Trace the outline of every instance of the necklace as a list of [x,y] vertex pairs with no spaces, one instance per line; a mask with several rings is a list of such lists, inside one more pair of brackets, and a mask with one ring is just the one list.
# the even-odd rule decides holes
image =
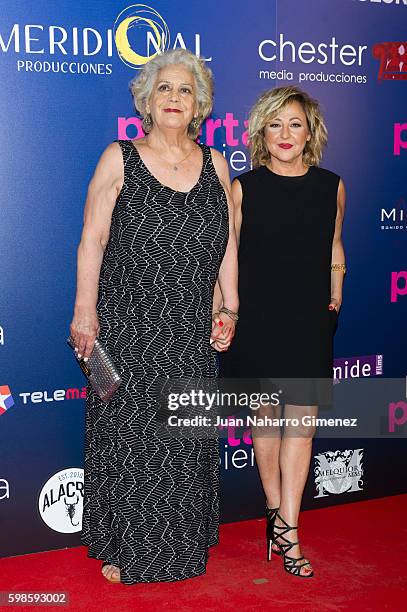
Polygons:
[[179,165],[189,157],[196,149],[196,147],[193,147],[189,153],[183,158],[177,162],[173,163],[164,158],[154,151],[157,156],[161,159],[167,163],[168,163],[172,164],[172,168],[174,171],[178,171],[179,167]]

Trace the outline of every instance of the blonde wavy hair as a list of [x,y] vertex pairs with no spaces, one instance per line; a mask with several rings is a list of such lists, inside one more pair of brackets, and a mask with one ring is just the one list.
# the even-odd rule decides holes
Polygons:
[[306,116],[311,138],[306,143],[303,153],[303,162],[307,165],[319,165],[323,149],[327,142],[327,130],[318,101],[310,97],[306,92],[295,86],[273,88],[263,93],[250,111],[248,125],[248,142],[251,152],[252,163],[254,168],[267,164],[270,159],[270,154],[267,148],[264,137],[264,128],[273,118],[277,116],[281,109],[294,101],[298,101],[301,105]]
[[211,112],[213,103],[213,82],[212,71],[205,66],[205,61],[199,58],[190,51],[180,48],[158,55],[146,64],[138,76],[131,80],[130,84],[130,88],[136,110],[140,113],[143,118],[143,129],[145,133],[151,132],[152,125],[145,124],[146,108],[159,72],[163,68],[172,65],[180,64],[187,68],[192,74],[195,80],[196,86],[196,98],[198,109],[198,116],[195,121],[192,121],[188,127],[188,135],[193,139],[197,138],[202,123]]

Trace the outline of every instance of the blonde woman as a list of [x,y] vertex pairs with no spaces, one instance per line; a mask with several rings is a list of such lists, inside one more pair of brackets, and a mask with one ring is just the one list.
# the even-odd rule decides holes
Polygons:
[[[145,135],[141,140],[112,142],[102,154],[90,183],[85,207],[84,226],[78,252],[77,293],[71,331],[79,358],[89,358],[96,336],[105,344],[122,377],[122,384],[108,403],[102,402],[88,385],[86,406],[85,477],[82,541],[88,548],[88,556],[103,560],[102,573],[109,581],[133,584],[140,582],[177,581],[205,573],[209,547],[218,542],[219,506],[219,466],[218,443],[215,438],[159,434],[155,422],[158,409],[154,387],[159,378],[217,377],[217,350],[224,351],[233,335],[238,306],[237,283],[237,251],[227,163],[221,154],[195,142],[201,124],[212,108],[212,75],[201,60],[188,51],[178,49],[151,59],[131,85],[136,106],[143,116]],[[212,323],[212,295],[217,278],[228,314],[221,312]]]
[[282,436],[279,428],[254,427],[252,431],[256,460],[266,498],[267,532],[267,553],[270,561],[273,552],[283,556],[285,570],[299,577],[310,577],[314,574],[310,562],[302,556],[296,530],[303,492],[309,469],[314,428],[303,424],[302,416],[316,416],[319,405],[329,404],[332,379],[332,340],[341,303],[345,259],[341,236],[345,199],[344,183],[337,174],[319,167],[323,148],[327,140],[327,132],[318,103],[298,87],[280,87],[265,92],[254,105],[249,118],[249,133],[253,170],[240,175],[232,184],[236,230],[239,241],[239,283],[240,311],[239,328],[230,350],[221,357],[221,376],[271,379],[270,390],[278,394],[279,403],[262,406],[258,416],[280,417],[284,406],[284,418],[298,421],[280,421],[285,427]]

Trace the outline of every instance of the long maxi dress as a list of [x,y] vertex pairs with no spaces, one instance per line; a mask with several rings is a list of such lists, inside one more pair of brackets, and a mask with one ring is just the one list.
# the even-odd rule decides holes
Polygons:
[[218,542],[219,508],[219,462],[218,439],[211,437],[160,437],[155,424],[157,405],[154,385],[159,377],[216,377],[218,373],[217,353],[210,345],[212,302],[213,290],[228,241],[228,209],[226,195],[215,171],[209,146],[201,144],[203,163],[199,180],[188,193],[175,191],[161,184],[148,170],[132,141],[118,140],[123,155],[124,183],[113,210],[109,240],[105,250],[100,273],[97,309],[100,325],[99,339],[104,343],[120,371],[122,384],[108,403],[101,401],[88,384],[85,419],[85,476],[83,517],[81,542],[88,547],[88,557],[105,560],[121,568],[121,583],[176,581],[205,573],[209,547]]

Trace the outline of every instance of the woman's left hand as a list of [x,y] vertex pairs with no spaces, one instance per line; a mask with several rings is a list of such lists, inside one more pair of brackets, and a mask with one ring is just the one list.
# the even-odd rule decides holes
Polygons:
[[338,314],[341,306],[341,302],[339,299],[331,297],[331,300],[328,308],[329,308],[331,311],[335,309]]
[[212,319],[212,331],[210,341],[212,347],[219,352],[223,352],[228,349],[235,333],[235,322],[227,314],[222,312],[223,313],[214,313]]

